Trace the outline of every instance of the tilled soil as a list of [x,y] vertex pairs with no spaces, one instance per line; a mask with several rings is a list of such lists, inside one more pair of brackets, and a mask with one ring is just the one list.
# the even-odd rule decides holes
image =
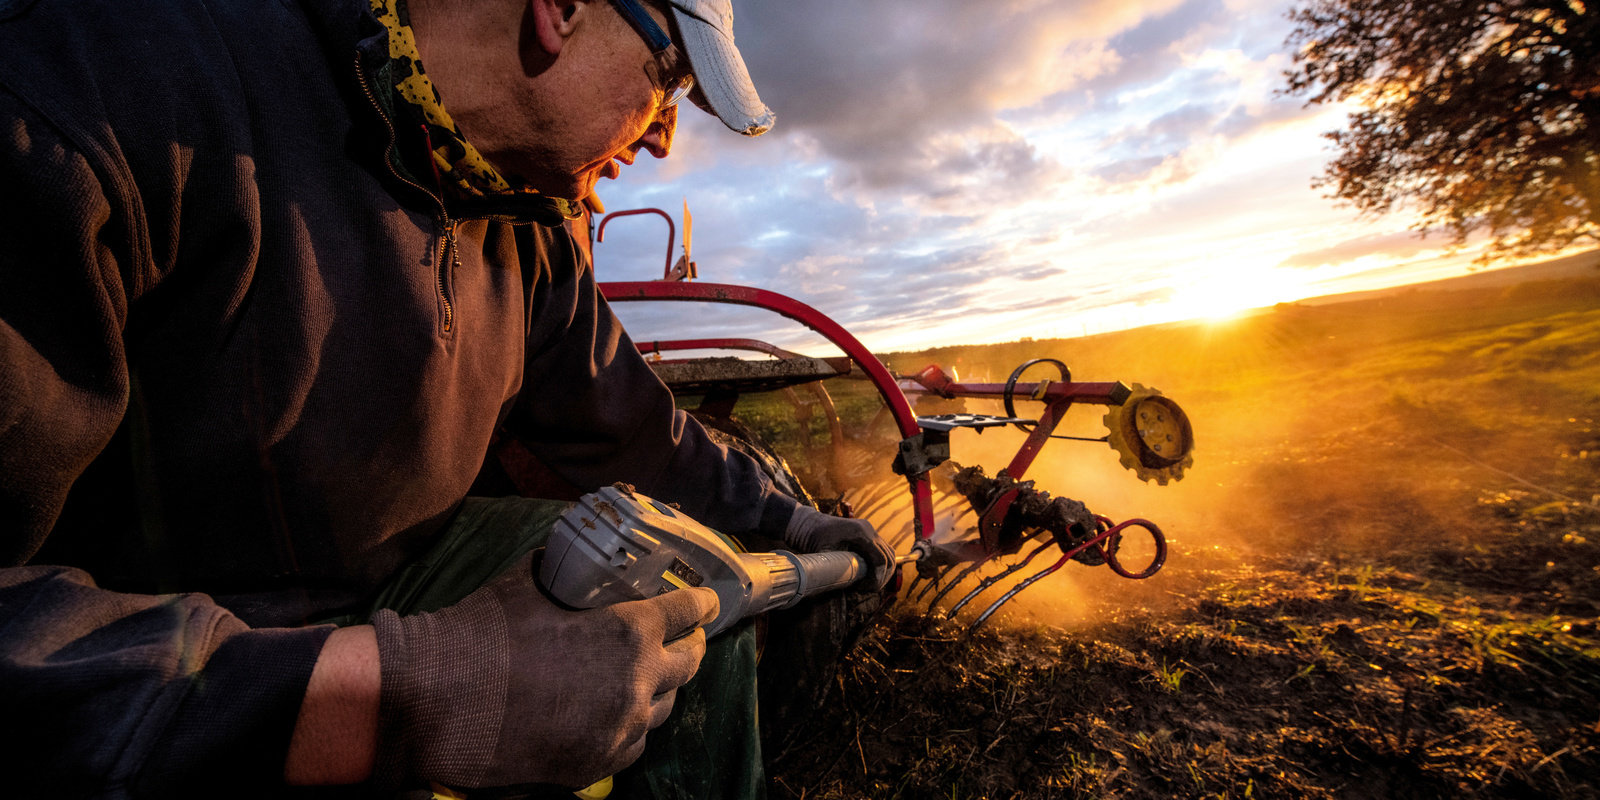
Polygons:
[[1345,572],[1320,564],[1246,567],[1207,575],[1207,585],[1184,608],[1080,630],[997,625],[963,636],[963,625],[903,606],[851,657],[825,710],[812,722],[808,737],[776,758],[771,767],[778,797],[1236,797],[1594,797],[1600,790],[1600,651],[1592,618],[1524,611],[1398,570]]

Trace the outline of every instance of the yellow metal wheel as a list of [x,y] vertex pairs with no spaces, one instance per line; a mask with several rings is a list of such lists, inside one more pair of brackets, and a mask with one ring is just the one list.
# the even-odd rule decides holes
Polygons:
[[1112,407],[1103,419],[1109,431],[1109,445],[1120,454],[1121,464],[1146,482],[1153,479],[1161,485],[1182,479],[1185,469],[1193,465],[1193,432],[1187,416],[1178,405],[1156,389],[1133,384],[1133,392],[1121,406]]

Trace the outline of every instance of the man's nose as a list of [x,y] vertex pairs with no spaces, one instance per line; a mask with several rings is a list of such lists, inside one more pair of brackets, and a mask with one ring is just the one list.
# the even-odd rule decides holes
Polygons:
[[643,148],[656,158],[665,158],[670,152],[677,122],[678,105],[673,105],[659,110],[655,118],[637,142]]

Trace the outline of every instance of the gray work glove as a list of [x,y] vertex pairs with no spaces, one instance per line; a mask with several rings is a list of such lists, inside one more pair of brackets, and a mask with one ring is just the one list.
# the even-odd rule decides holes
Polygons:
[[831,516],[806,505],[798,505],[782,537],[783,542],[799,554],[832,550],[850,550],[862,556],[873,570],[872,576],[879,591],[886,586],[893,574],[895,554],[886,541],[879,536],[871,524],[864,520]]
[[568,611],[555,606],[535,584],[536,554],[532,554],[452,607],[402,618],[389,610],[374,615],[381,674],[379,743],[373,782],[386,790],[434,782],[462,788],[537,783],[582,787],[622,769],[643,754],[646,732],[666,721],[678,688],[693,676],[706,649],[702,626],[718,613],[717,595],[709,589],[691,589],[590,610]]

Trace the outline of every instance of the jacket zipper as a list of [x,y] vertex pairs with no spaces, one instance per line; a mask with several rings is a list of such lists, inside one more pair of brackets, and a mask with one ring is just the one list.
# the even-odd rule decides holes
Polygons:
[[445,332],[451,332],[453,325],[453,308],[446,291],[445,278],[446,263],[449,263],[451,270],[459,270],[460,266],[458,246],[456,236],[456,222],[450,220],[446,216],[444,224],[444,233],[440,248],[439,268],[436,274],[436,280],[440,298],[443,302],[443,327]]
[[394,167],[391,157],[397,138],[392,121],[384,114],[371,89],[366,78],[360,55],[355,58],[355,71],[362,91],[388,130],[388,141],[383,154],[383,163],[395,179],[422,192],[432,199],[438,207],[440,224],[442,232],[436,265],[436,286],[443,311],[443,332],[451,333],[454,321],[453,305],[446,291],[446,256],[452,256],[452,267],[459,267],[459,253],[456,244],[456,223],[449,216],[442,199],[432,191],[415,182],[404,177]]

